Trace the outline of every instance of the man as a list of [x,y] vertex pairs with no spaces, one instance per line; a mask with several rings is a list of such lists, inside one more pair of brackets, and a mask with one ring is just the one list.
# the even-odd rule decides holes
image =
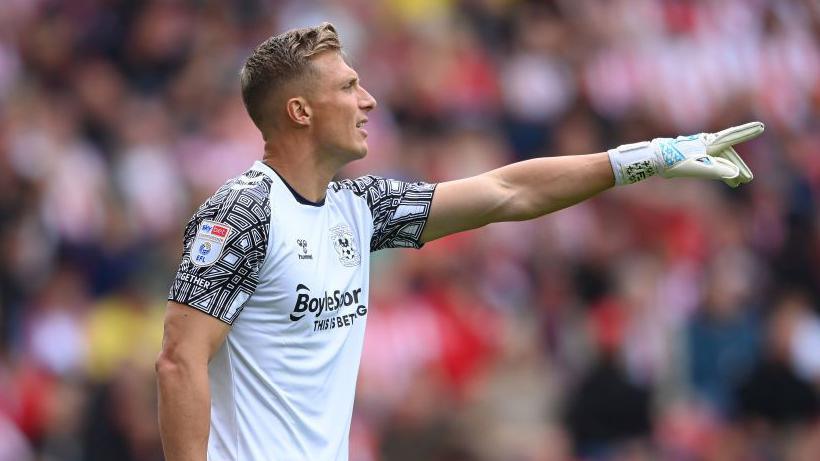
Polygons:
[[438,184],[410,183],[368,176],[353,180],[331,181],[342,166],[367,154],[367,114],[377,106],[373,97],[362,87],[354,70],[345,63],[336,31],[328,22],[317,27],[295,30],[268,39],[252,52],[241,72],[242,96],[249,114],[265,139],[265,154],[246,173],[225,183],[195,214],[185,230],[182,261],[169,294],[162,351],[157,361],[161,434],[167,460],[346,460],[354,393],[368,310],[369,252],[391,247],[420,247],[427,241],[495,222],[531,219],[576,203],[618,184],[631,184],[654,174],[721,179],[733,187],[751,180],[752,174],[730,146],[762,133],[762,123],[752,123],[718,133],[638,143],[591,155],[541,158],[513,164],[470,178]]

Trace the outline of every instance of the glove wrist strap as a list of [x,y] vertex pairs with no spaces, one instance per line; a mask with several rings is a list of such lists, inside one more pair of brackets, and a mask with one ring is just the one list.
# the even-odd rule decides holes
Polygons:
[[623,145],[616,148],[608,150],[609,159],[614,173],[616,185],[623,185],[635,183],[659,173],[659,168],[657,164],[657,155],[654,147],[647,141]]

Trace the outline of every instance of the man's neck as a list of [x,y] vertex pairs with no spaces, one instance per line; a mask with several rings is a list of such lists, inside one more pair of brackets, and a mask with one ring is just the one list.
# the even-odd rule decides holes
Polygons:
[[338,172],[339,167],[332,165],[318,153],[316,149],[303,143],[294,142],[288,143],[278,139],[279,142],[265,142],[265,151],[262,161],[277,172],[288,184],[291,188],[304,198],[314,203],[322,201],[325,197],[328,184]]

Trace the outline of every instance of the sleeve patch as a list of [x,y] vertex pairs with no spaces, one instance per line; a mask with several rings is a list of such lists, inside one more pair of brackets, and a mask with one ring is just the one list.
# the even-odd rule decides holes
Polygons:
[[211,265],[217,261],[221,255],[228,237],[233,229],[228,225],[209,220],[203,220],[200,225],[194,241],[191,248],[191,263],[197,266],[207,266]]

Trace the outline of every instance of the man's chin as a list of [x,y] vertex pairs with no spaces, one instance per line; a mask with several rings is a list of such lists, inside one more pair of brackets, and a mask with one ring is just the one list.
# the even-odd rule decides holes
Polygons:
[[355,159],[360,159],[366,157],[366,156],[368,152],[368,147],[366,143],[362,143],[362,145],[360,146],[355,150],[353,152]]
[[361,145],[354,148],[340,149],[336,154],[338,159],[344,164],[365,158],[368,152],[367,144]]

